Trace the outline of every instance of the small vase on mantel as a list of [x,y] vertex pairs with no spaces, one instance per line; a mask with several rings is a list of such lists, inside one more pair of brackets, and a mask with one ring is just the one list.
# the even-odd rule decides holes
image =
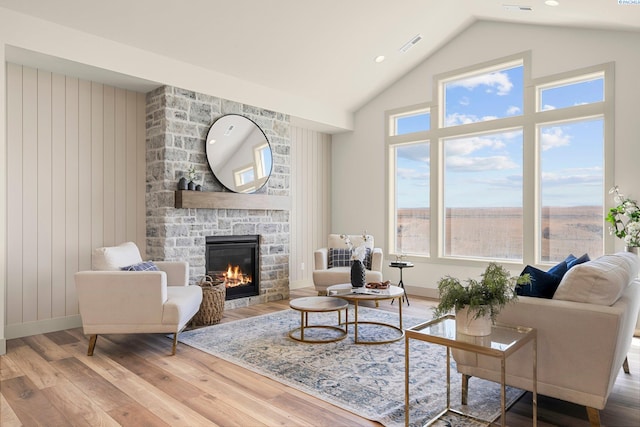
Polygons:
[[363,287],[365,285],[365,281],[366,273],[364,265],[362,261],[356,259],[352,261],[350,277],[352,287],[357,288]]
[[625,251],[633,253],[637,255],[639,254],[639,247],[637,246],[625,246]]

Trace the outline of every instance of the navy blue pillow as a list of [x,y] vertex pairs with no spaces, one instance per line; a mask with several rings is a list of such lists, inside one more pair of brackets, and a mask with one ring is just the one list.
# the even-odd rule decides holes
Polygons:
[[151,261],[146,261],[148,262],[143,262],[136,264],[120,268],[122,269],[120,270],[127,271],[159,271],[156,265]]
[[569,269],[576,265],[584,263],[590,261],[590,256],[586,253],[581,256],[581,257],[577,258],[572,254],[571,253],[567,259],[567,269]]
[[[521,276],[528,273],[530,275],[531,283],[527,285],[518,285],[516,288],[517,295],[551,299],[562,279],[561,275],[550,273],[528,265],[524,269],[521,274]],[[560,265],[559,270],[563,269]]]
[[559,263],[553,267],[548,270],[547,273],[553,274],[561,277],[561,279],[568,270],[567,261],[568,260],[564,260]]

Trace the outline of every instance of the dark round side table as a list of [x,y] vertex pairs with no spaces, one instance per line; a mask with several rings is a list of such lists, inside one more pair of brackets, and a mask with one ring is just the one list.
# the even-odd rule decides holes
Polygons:
[[391,261],[389,265],[390,267],[397,268],[400,270],[400,278],[399,282],[397,286],[403,289],[404,295],[402,300],[401,303],[406,299],[408,307],[410,305],[407,293],[406,292],[403,281],[403,269],[406,268],[410,268],[414,267],[414,264],[410,262],[395,262]]

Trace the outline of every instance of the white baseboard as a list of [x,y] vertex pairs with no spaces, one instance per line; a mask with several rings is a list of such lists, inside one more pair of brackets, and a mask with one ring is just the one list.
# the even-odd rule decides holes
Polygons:
[[62,317],[18,324],[5,325],[5,339],[11,339],[58,331],[80,327],[82,326],[80,315],[71,315],[73,316]]

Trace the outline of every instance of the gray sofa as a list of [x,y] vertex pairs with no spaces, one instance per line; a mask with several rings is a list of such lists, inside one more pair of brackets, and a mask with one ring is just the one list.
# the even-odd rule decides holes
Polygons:
[[[537,390],[539,394],[586,406],[591,425],[600,425],[599,411],[606,406],[607,400],[622,366],[629,374],[626,356],[632,341],[640,307],[640,282],[637,278],[638,272],[638,257],[632,253],[622,253],[607,255],[572,268],[565,274],[552,299],[528,297],[519,297],[517,301],[506,306],[497,318],[498,323],[536,328],[538,332],[538,375]],[[478,377],[500,382],[500,365],[498,360],[465,352],[454,352],[458,370],[463,376],[463,383],[473,388],[473,381],[469,377]],[[530,344],[509,358],[506,365],[508,385],[532,391],[532,353]]]

